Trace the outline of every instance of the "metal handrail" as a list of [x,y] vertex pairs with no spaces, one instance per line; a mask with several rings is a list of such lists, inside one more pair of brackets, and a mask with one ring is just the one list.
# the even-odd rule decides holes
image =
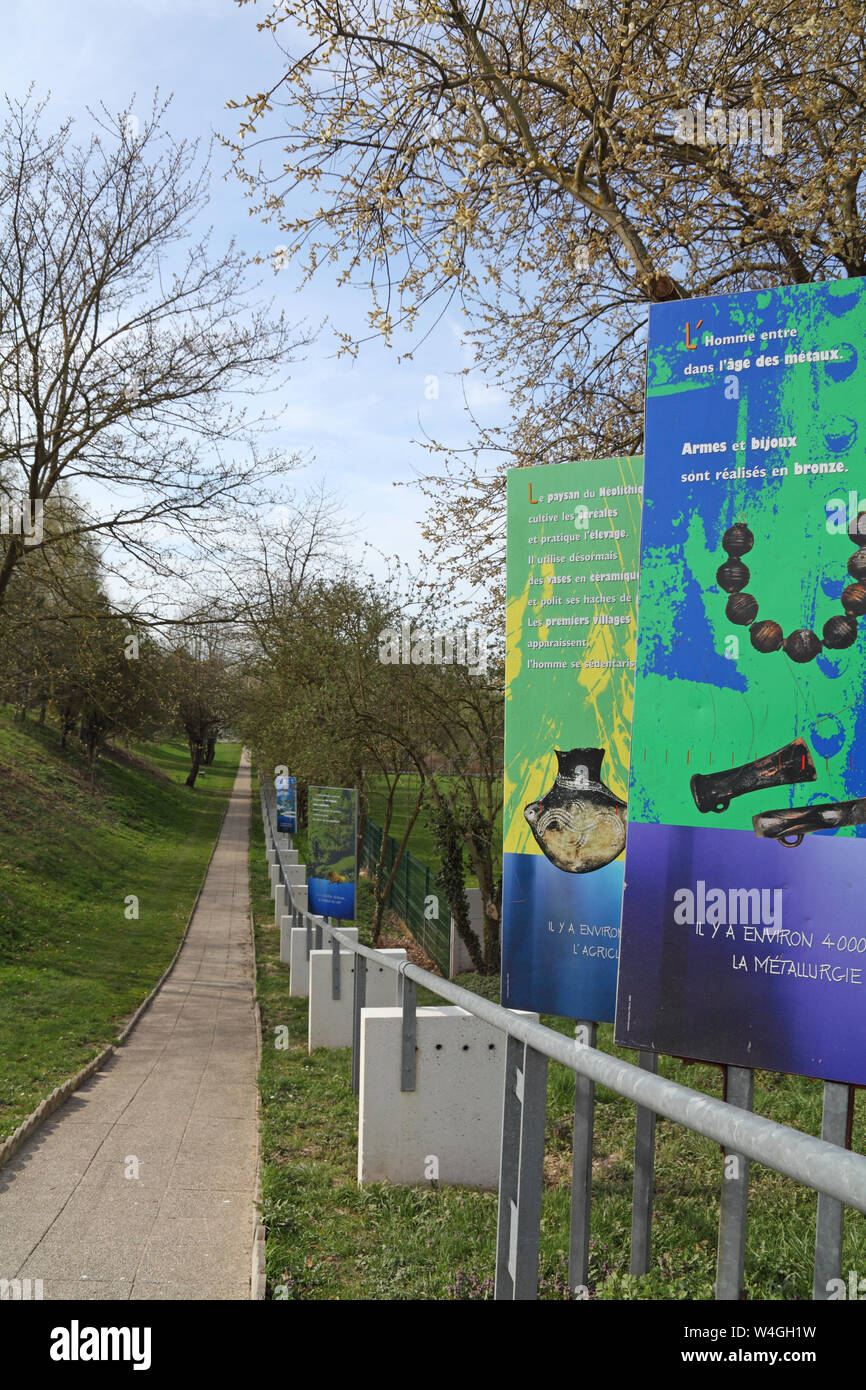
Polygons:
[[641,1105],[756,1161],[866,1213],[866,1157],[841,1148],[647,1071],[594,1048],[576,1042],[536,1021],[522,1016],[408,962],[402,964],[360,944],[332,927],[331,934],[344,947],[420,984],[547,1057]]
[[[663,1116],[722,1145],[727,1151],[759,1162],[836,1201],[866,1214],[866,1157],[698,1091],[578,1041],[574,1041],[532,1019],[513,1012],[407,961],[400,962],[358,942],[331,926],[332,948],[335,954],[342,948],[393,972],[413,986],[401,989],[404,1014],[401,1090],[414,1090],[415,986],[421,984],[442,998],[507,1034],[518,1071],[523,1068],[517,1088],[522,1097],[535,1059],[555,1060],[589,1081],[604,1085],[644,1109]],[[520,1257],[497,1251],[497,1277],[507,1269],[513,1290],[507,1297],[535,1297],[517,1268]],[[305,909],[296,909],[273,829],[270,806],[264,792],[262,797],[272,841],[289,898],[299,914],[309,916]],[[508,1224],[504,1211],[505,1181],[500,1183],[500,1245]],[[521,1127],[517,1145],[517,1168],[520,1172],[519,1152],[527,1137]],[[358,1053],[360,1009],[356,1007],[356,1033],[353,1053]],[[355,971],[356,989],[362,988],[366,968]],[[522,1044],[522,1060],[514,1050],[513,1043]],[[503,1133],[503,1165],[506,1160],[506,1137]],[[353,1056],[353,1075],[357,1075],[357,1056]],[[530,1241],[528,1262],[531,1266],[533,1245]],[[745,1209],[740,1216],[745,1229]],[[510,1102],[506,1093],[506,1116]],[[537,1237],[534,1246],[537,1267]]]

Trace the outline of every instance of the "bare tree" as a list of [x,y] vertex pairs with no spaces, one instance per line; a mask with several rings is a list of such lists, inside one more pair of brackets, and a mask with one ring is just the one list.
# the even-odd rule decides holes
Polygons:
[[[272,387],[304,337],[249,296],[248,259],[231,244],[216,256],[194,230],[195,219],[207,203],[207,168],[194,145],[173,141],[162,129],[166,106],[154,99],[150,115],[91,113],[95,129],[85,145],[73,143],[71,121],[45,133],[45,105],[30,95],[21,103],[9,101],[0,134],[0,501],[29,506],[31,522],[38,507],[54,500],[53,525],[41,535],[0,534],[0,605],[24,553],[86,535],[100,541],[104,554],[144,563],[163,577],[205,550],[240,507],[262,501],[264,483],[293,467],[295,461],[262,446],[265,418],[250,418],[231,398]],[[64,518],[62,499],[71,484],[78,502]]]

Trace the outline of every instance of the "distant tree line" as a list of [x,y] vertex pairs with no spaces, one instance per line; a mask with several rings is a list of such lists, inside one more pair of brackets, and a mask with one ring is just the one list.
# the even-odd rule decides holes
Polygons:
[[[91,767],[111,740],[142,741],[164,734],[184,736],[189,745],[191,764],[187,785],[193,786],[200,767],[213,760],[217,736],[231,721],[232,664],[214,622],[191,613],[164,638],[117,610],[107,592],[106,577],[92,538],[81,536],[24,553],[13,574],[0,610],[0,701],[11,707],[15,719],[56,723],[63,748],[80,741]],[[0,533],[0,560],[13,539]],[[50,508],[42,522],[49,532],[56,522]]]
[[[371,875],[375,903],[373,939],[378,942],[390,891],[419,815],[426,816],[438,847],[442,866],[438,887],[478,970],[495,973],[499,967],[502,738],[504,694],[502,652],[485,649],[486,667],[432,660],[389,661],[391,636],[409,623],[415,633],[466,633],[467,619],[446,589],[394,576],[381,581],[310,557],[340,554],[339,535],[333,517],[306,509],[289,531],[266,541],[258,567],[244,578],[247,599],[243,675],[235,689],[235,728],[257,753],[266,774],[284,763],[297,778],[301,816],[309,785],[345,785],[359,789],[359,841],[375,799],[383,832],[381,853]],[[470,867],[480,885],[484,925],[481,937],[471,928],[465,886]],[[404,829],[394,835],[399,850],[392,865],[387,863],[387,842],[398,805],[406,810]],[[437,655],[418,649],[416,656]]]

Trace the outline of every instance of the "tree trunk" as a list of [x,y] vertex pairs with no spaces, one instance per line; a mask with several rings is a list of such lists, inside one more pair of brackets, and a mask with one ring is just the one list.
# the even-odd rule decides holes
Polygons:
[[362,802],[359,806],[358,819],[356,849],[356,861],[359,872],[363,862],[363,858],[365,834],[367,818],[367,810],[366,803]]
[[483,952],[485,973],[494,974],[500,970],[500,952],[499,931],[501,884],[497,892],[491,853],[493,826],[483,819],[474,819],[467,841],[470,856],[479,884],[483,921]]
[[378,946],[382,926],[382,922],[385,906],[385,897],[381,892],[377,890],[374,883],[374,900],[375,904],[371,930],[371,944],[374,948]]
[[192,765],[185,783],[186,786],[193,788],[200,768],[203,752],[203,746],[200,744],[195,744],[192,750]]
[[481,943],[471,926],[469,904],[465,888],[465,869],[463,859],[463,850],[454,813],[441,796],[436,795],[436,810],[430,814],[430,822],[440,853],[441,867],[436,879],[437,886],[443,890],[460,938],[466,946],[475,969],[480,973],[485,973],[485,961]]

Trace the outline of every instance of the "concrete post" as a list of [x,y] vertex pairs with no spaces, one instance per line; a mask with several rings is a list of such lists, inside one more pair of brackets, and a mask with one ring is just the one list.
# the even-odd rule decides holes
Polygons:
[[280,934],[280,961],[283,963],[289,963],[290,957],[290,946],[293,918],[291,912],[281,916],[279,920]]
[[[332,999],[332,951],[323,949],[311,952],[309,964],[308,1050],[313,1051],[317,1047],[339,1048],[352,1046],[354,975],[356,957],[352,951],[340,951],[340,999]],[[372,1007],[395,1004],[399,977],[395,971],[367,960],[367,1000]],[[382,953],[397,961],[406,961],[406,951],[401,949],[387,949]]]
[[[291,940],[289,944],[290,981],[289,995],[295,997],[309,997],[309,968],[306,951],[307,936],[305,927],[296,927],[291,930]],[[327,949],[330,958],[331,940],[331,929],[326,925],[322,925],[322,950]],[[338,923],[337,928],[356,941],[358,940],[357,928],[350,928]]]
[[498,1186],[507,1035],[459,1007],[418,1007],[416,1018],[416,1090],[401,1092],[401,1008],[363,1009],[361,1039],[358,1182],[384,1181],[416,1185],[436,1181],[495,1190]]
[[[290,912],[280,919],[280,962],[291,965],[292,933],[296,928]],[[292,900],[296,909],[300,912],[305,912],[307,908],[307,886],[292,885]],[[290,984],[289,994],[293,992]]]

